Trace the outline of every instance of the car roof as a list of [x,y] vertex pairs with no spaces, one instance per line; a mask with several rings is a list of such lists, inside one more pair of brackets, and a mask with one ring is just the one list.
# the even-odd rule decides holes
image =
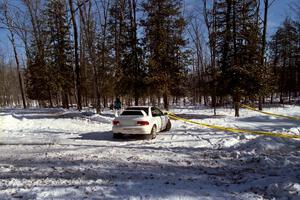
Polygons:
[[126,108],[147,108],[152,107],[154,106],[129,106]]

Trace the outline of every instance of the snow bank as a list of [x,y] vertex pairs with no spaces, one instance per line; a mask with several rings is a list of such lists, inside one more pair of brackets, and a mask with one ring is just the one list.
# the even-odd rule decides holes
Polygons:
[[[300,199],[300,141],[296,139],[286,139],[226,132],[188,124],[178,121],[172,121],[172,131],[160,133],[155,140],[145,140],[138,137],[131,137],[121,140],[112,139],[111,122],[113,115],[109,110],[97,116],[91,109],[80,112],[74,110],[48,109],[12,110],[0,110],[0,176],[0,199],[156,199]],[[255,130],[279,132],[284,130],[292,134],[299,134],[300,125],[298,121],[276,118],[242,109],[240,118],[233,117],[233,109],[220,109],[217,116],[212,116],[212,109],[190,107],[188,108],[177,108],[172,111],[180,116],[196,121],[237,128],[245,128]],[[280,114],[299,115],[300,107],[290,107],[265,109],[269,112],[275,112]]]

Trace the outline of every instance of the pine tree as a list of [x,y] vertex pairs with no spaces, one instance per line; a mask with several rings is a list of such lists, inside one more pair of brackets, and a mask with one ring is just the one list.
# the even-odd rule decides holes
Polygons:
[[51,75],[51,93],[57,95],[61,95],[62,100],[62,104],[64,108],[69,108],[69,97],[71,93],[73,86],[73,70],[71,61],[72,59],[72,52],[70,44],[70,36],[66,13],[66,4],[64,1],[56,0],[52,0],[48,2],[46,10],[47,22],[47,27],[46,31],[48,38],[48,42],[46,50],[46,58],[48,71]]
[[273,72],[277,79],[277,87],[280,94],[280,100],[283,104],[283,95],[287,94],[290,101],[292,93],[297,94],[297,92],[300,92],[299,87],[300,73],[300,69],[299,64],[300,58],[299,54],[300,50],[300,41],[299,37],[300,33],[297,29],[297,24],[290,19],[286,19],[282,25],[278,29],[275,34],[271,37],[270,48],[270,55],[271,61],[273,68]]
[[258,94],[263,84],[264,77],[259,75],[264,74],[261,69],[260,62],[260,31],[258,20],[259,18],[259,12],[257,0],[245,0],[241,1],[231,0],[220,0],[216,2],[216,14],[215,18],[216,24],[216,44],[217,50],[216,54],[218,63],[221,69],[221,82],[226,92],[233,97],[235,112],[235,116],[239,116],[239,103],[242,95],[251,95]]
[[109,22],[109,33],[112,41],[114,45],[113,49],[114,61],[114,90],[117,96],[121,94],[126,94],[126,93],[123,89],[124,85],[121,83],[121,79],[125,76],[124,72],[122,69],[122,60],[124,59],[125,51],[126,41],[128,41],[128,35],[125,33],[128,33],[128,26],[125,20],[126,10],[126,1],[124,0],[114,0],[111,7],[109,11],[110,15]]
[[181,12],[182,2],[181,0],[148,0],[143,3],[143,8],[147,18],[141,22],[145,30],[145,38],[148,54],[148,80],[151,86],[151,91],[155,93],[163,96],[164,104],[164,108],[168,110],[169,104],[169,97],[172,91],[177,90],[182,91],[180,85],[186,77],[185,71],[184,54],[182,48],[186,43],[183,36],[183,32],[186,24]]
[[[50,81],[49,83],[50,77],[48,72],[47,74],[46,68],[46,64],[43,57],[38,54],[33,53],[35,54],[32,58],[27,60],[27,68],[25,72],[25,83],[26,93],[29,99],[41,101],[50,100],[50,102],[52,102],[50,93],[51,92],[50,85]],[[35,48],[30,48],[33,49]]]
[[25,71],[25,85],[26,93],[28,98],[34,100],[38,100],[39,102],[48,100],[52,107],[51,90],[50,78],[52,75],[46,71],[48,71],[46,63],[45,55],[46,37],[45,28],[46,30],[45,17],[43,14],[43,9],[39,2],[34,3],[33,1],[23,0],[21,1],[29,15],[30,25],[32,32],[28,33],[28,32],[25,33],[28,38],[28,42],[26,45],[27,67]]
[[99,29],[95,29],[97,30],[97,47],[96,47],[98,63],[100,64],[100,71],[103,72],[99,74],[101,79],[100,90],[103,97],[103,101],[104,107],[108,106],[108,97],[112,97],[114,92],[113,89],[114,89],[113,84],[114,83],[113,72],[114,67],[113,66],[113,57],[112,53],[113,49],[113,44],[112,37],[109,32],[109,11],[111,7],[111,1],[107,0],[101,0],[100,3],[101,6],[95,6],[98,8],[98,12],[99,18],[103,19],[99,22]]
[[145,82],[144,82],[146,74],[144,64],[144,54],[142,49],[141,42],[138,38],[137,17],[136,0],[115,0],[110,11],[110,34],[114,37],[115,71],[115,89],[116,95],[122,95],[131,98],[133,97],[135,105],[138,105],[140,97],[142,97],[145,90]]

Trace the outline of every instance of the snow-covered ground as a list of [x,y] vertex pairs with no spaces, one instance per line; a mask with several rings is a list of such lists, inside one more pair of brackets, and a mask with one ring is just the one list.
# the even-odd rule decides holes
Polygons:
[[[287,139],[252,135],[220,131],[172,120],[173,126],[171,131],[159,134],[155,140],[145,140],[140,137],[131,137],[123,139],[112,139],[111,122],[113,115],[111,111],[106,111],[101,115],[95,115],[91,109],[80,113],[76,111],[67,111],[60,109],[0,109],[0,199],[178,199],[300,199],[300,139]],[[242,109],[240,118],[235,118],[232,109],[220,109],[217,116],[212,116],[212,110],[200,107],[175,108],[172,111],[182,117],[211,124],[237,128],[277,132],[300,135],[300,121],[278,118]],[[284,107],[266,109],[266,111],[293,116],[300,116],[300,107],[288,106]]]

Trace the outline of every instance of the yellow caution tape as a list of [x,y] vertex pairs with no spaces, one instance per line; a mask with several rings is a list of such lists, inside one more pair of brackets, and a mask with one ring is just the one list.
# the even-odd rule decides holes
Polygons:
[[168,115],[171,119],[178,120],[188,123],[204,126],[210,128],[219,130],[232,132],[237,133],[245,133],[257,135],[261,135],[268,136],[284,138],[300,139],[300,135],[293,135],[285,133],[277,133],[261,131],[255,131],[244,129],[239,129],[226,127],[215,125],[206,124],[206,123],[197,122],[183,118],[179,117],[172,113],[168,113]]
[[252,107],[245,105],[241,105],[241,107],[254,111],[268,115],[270,115],[276,117],[286,118],[294,120],[300,120],[300,117],[290,116],[283,115],[271,113],[263,111],[258,110]]

